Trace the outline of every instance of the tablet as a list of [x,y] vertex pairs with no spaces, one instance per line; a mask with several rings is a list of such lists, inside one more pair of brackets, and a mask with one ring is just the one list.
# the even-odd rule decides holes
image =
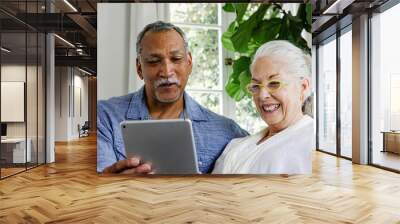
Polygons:
[[171,120],[143,120],[125,121],[121,122],[121,128],[125,146],[126,155],[127,157],[138,156],[142,161],[150,163],[156,174],[199,174],[196,151],[191,122],[190,120],[175,119]]

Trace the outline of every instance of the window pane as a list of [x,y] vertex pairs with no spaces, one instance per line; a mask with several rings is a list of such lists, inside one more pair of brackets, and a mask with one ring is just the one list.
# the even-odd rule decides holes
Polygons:
[[318,62],[319,66],[319,79],[318,83],[319,87],[319,118],[318,124],[319,130],[318,137],[319,135],[319,149],[336,154],[336,41],[334,40],[326,44],[319,47],[319,58]]
[[340,108],[341,112],[340,118],[341,120],[341,155],[351,158],[352,156],[352,35],[351,30],[340,37],[340,51],[341,75],[340,92],[341,96],[340,100],[341,104]]
[[247,130],[250,134],[254,134],[261,130],[267,126],[266,124],[260,117],[251,98],[245,97],[240,101],[236,103],[236,115],[235,113],[236,118],[235,120],[243,129]]
[[[372,60],[371,89],[372,96],[371,103],[371,119],[372,123],[371,127],[372,139],[372,163],[398,170],[400,170],[400,137],[400,132],[391,132],[396,130],[400,131],[399,94],[400,96],[400,64],[398,58],[398,52],[400,51],[399,34],[398,30],[392,28],[398,26],[398,21],[400,21],[400,6],[399,4],[382,13],[374,15],[371,20],[372,38],[372,52],[371,56]],[[382,132],[386,132],[384,135]]]
[[219,114],[222,114],[221,106],[222,98],[222,93],[208,93],[198,92],[188,91],[189,95],[192,97],[199,103],[203,106],[212,111]]
[[[391,108],[391,116],[400,115],[400,101],[398,97],[399,95],[400,97],[400,74],[391,74],[391,104],[390,102]],[[391,129],[400,130],[400,123],[391,122]]]
[[192,54],[193,64],[193,69],[189,79],[187,88],[192,89],[207,89],[222,90],[221,85],[220,78],[219,55],[218,51],[219,49],[218,44],[219,40],[218,35],[218,31],[216,30],[197,28],[182,28],[187,35],[189,43],[189,48]]
[[184,23],[207,24],[218,24],[218,4],[202,3],[185,4],[177,3],[173,4],[169,4],[170,13],[170,17],[172,22]]
[[[1,103],[0,107],[1,113],[1,123],[3,127],[2,136],[5,139],[1,141],[0,149],[1,158],[0,156],[1,178],[26,170],[26,158],[30,163],[30,140],[26,141],[26,131],[27,125],[25,117],[25,99],[27,67],[26,60],[27,53],[26,36],[26,32],[10,33],[1,33],[1,47],[8,50],[1,50],[1,87]],[[29,147],[27,155],[27,146]]]

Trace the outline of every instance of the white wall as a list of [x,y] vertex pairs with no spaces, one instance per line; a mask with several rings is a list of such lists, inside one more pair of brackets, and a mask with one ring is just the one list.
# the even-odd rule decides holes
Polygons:
[[67,67],[56,67],[55,70],[55,109],[55,141],[68,141],[68,118],[69,114],[68,109],[69,106],[68,101],[69,100],[68,91],[69,82],[68,69]]
[[[39,163],[44,163],[44,152],[45,148],[44,136],[45,132],[44,127],[45,123],[44,116],[44,102],[45,98],[44,93],[44,85],[43,81],[44,77],[41,66],[35,66],[13,63],[15,64],[3,64],[1,67],[1,81],[19,82],[24,83],[26,87],[26,100],[24,96],[20,98],[23,102],[19,102],[20,107],[16,108],[12,108],[3,105],[1,108],[3,114],[4,112],[9,113],[20,113],[20,118],[22,115],[22,120],[18,122],[7,122],[7,137],[12,138],[24,138],[26,135],[29,140],[31,151],[32,161],[36,162],[37,157]],[[11,98],[6,95],[12,93],[3,91],[6,90],[2,88],[2,98]],[[24,95],[25,92],[23,85],[21,89],[18,90],[20,94]],[[26,111],[26,121],[24,115]],[[14,103],[18,103],[15,100]],[[48,148],[47,150],[51,152]]]
[[[78,123],[81,127],[85,122],[86,121],[88,121],[88,77],[86,76],[81,76],[82,73],[76,73],[80,71],[75,70],[74,81],[73,83],[74,87],[74,96],[71,97],[75,100],[70,104],[74,105],[73,110],[71,122],[71,134],[72,138],[78,138],[79,136],[78,127]],[[80,93],[77,92],[80,91]]]
[[25,94],[24,96],[25,90],[25,82],[5,82],[1,81],[1,108],[3,108],[1,111],[1,122],[24,122],[24,104]]
[[98,3],[97,26],[97,42],[98,46],[97,63],[98,91],[97,95],[99,100],[103,99],[107,99],[114,96],[124,95],[130,92],[137,90],[144,83],[137,77],[136,70],[136,42],[137,36],[144,26],[154,21],[166,19],[165,5],[160,3],[156,4],[148,3],[137,3],[133,4],[125,3],[118,4],[114,3]]
[[[26,84],[26,77],[27,75],[31,86],[32,84],[36,85],[36,81],[31,81],[34,79],[30,76],[36,76],[36,67],[32,66],[28,66],[16,64],[10,64],[6,65],[1,65],[1,81],[19,82],[23,82]],[[31,108],[27,108],[27,119],[28,123],[24,121],[20,122],[7,122],[8,125],[7,130],[7,137],[25,137],[25,126],[28,125],[28,137],[36,128],[36,121],[37,117],[35,112],[34,114]],[[27,104],[28,107],[30,103],[35,102],[35,104],[30,106],[34,107],[35,110],[37,106],[36,103],[36,88],[32,89],[27,87],[27,97],[28,95]],[[2,112],[3,110],[7,110],[10,108],[1,108]],[[8,96],[2,96],[3,98]],[[22,109],[24,112],[24,107]],[[34,120],[34,124],[32,123]]]
[[[25,65],[11,64],[7,64],[9,65],[2,65],[1,68],[1,81],[4,82],[22,82],[26,83],[26,71],[28,71],[28,74],[32,74],[33,67],[31,66],[26,67]],[[8,135],[10,136],[19,137],[23,137],[25,136],[25,132],[24,117],[22,117],[22,122],[8,122]],[[3,102],[1,103],[3,107],[1,107],[2,115],[6,112],[11,112],[12,113],[9,108],[5,108],[3,104],[5,103]],[[24,116],[24,106],[20,109],[22,109],[22,116]],[[10,98],[7,96],[3,96],[2,94],[1,99],[6,98]],[[24,94],[24,90],[22,90],[22,94]],[[3,90],[2,88],[2,93],[3,95],[4,94]],[[15,113],[20,113],[21,111],[17,112]]]
[[[67,141],[79,138],[78,128],[78,124],[83,125],[88,119],[88,77],[83,75],[79,70],[69,67],[56,67],[55,98],[55,122],[56,126],[55,130],[55,141]],[[79,111],[79,104],[82,108],[82,115]],[[81,97],[79,98],[79,93]]]
[[107,99],[112,96],[118,96],[126,94],[128,91],[129,61],[129,24],[130,9],[127,4],[107,4],[103,3],[98,5],[98,10],[97,19],[98,23],[97,30],[97,55],[98,99]]

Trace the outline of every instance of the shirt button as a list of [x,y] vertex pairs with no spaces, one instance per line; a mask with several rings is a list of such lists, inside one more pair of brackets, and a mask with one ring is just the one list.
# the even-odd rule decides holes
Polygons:
[[204,164],[200,161],[199,164],[200,165]]

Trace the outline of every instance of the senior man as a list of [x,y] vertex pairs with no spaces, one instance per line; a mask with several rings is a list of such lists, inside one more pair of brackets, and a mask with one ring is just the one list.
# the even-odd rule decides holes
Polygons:
[[105,173],[152,173],[151,165],[137,157],[127,158],[120,128],[120,122],[126,120],[170,119],[183,118],[189,118],[192,122],[194,136],[197,153],[199,169],[203,173],[210,173],[216,160],[226,145],[231,139],[245,136],[249,134],[242,129],[232,120],[216,114],[201,106],[184,91],[187,82],[192,70],[192,58],[188,48],[188,43],[184,33],[180,28],[168,23],[159,21],[147,25],[139,34],[136,43],[137,54],[136,67],[138,76],[145,82],[144,86],[136,92],[123,96],[115,97],[105,101],[98,101],[97,138],[97,171]]

